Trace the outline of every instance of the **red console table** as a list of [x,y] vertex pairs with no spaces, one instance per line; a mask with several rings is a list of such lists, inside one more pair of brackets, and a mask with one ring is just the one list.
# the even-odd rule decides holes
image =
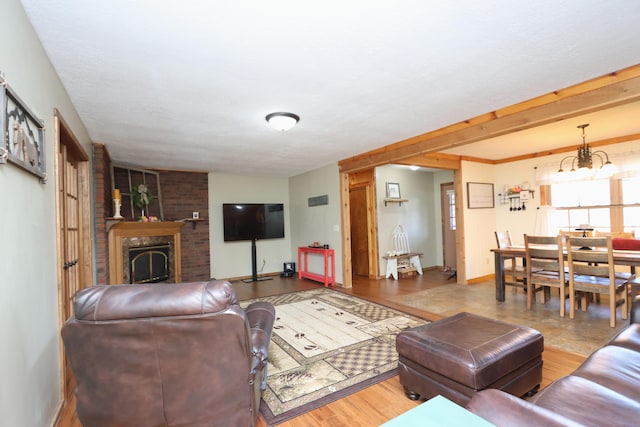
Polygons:
[[[335,285],[335,257],[333,249],[326,249],[323,247],[298,247],[298,254],[299,278],[306,278],[323,283],[326,288],[331,285]],[[308,271],[308,254],[313,254],[322,255],[324,258],[324,275],[313,273]],[[331,269],[330,274],[329,276],[329,268]]]

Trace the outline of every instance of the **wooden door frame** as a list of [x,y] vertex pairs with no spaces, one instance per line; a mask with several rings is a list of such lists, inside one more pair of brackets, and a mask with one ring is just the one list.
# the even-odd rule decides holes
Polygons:
[[[59,156],[63,144],[62,137],[64,132],[64,144],[78,161],[78,193],[80,214],[78,220],[80,244],[78,250],[79,261],[78,265],[81,288],[89,286],[93,281],[91,199],[90,158],[73,133],[70,127],[63,118],[59,110],[54,109],[54,124],[53,128],[55,188],[57,269],[58,299],[58,313],[59,331],[65,322],[63,306],[64,302],[64,293],[62,288],[63,280],[64,249],[63,245],[64,239],[61,232],[62,219],[60,215],[62,202],[60,195],[60,174],[64,172],[64,165],[59,165]],[[59,368],[60,390],[63,400],[67,396],[64,360],[64,346],[59,334]]]
[[349,175],[349,182],[347,192],[349,208],[344,211],[349,218],[349,255],[350,259],[349,266],[353,275],[353,268],[351,264],[351,214],[351,202],[350,191],[354,189],[364,188],[366,197],[367,223],[367,240],[368,238],[367,254],[369,265],[367,273],[368,277],[373,279],[379,277],[378,246],[378,235],[376,201],[376,190],[375,173],[374,169],[370,169]]

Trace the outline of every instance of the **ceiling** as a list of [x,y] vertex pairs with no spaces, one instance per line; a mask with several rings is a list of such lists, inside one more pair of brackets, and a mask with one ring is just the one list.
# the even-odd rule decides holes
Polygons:
[[[93,141],[105,144],[114,160],[151,168],[210,171],[265,176],[292,176],[633,65],[640,64],[640,1],[546,0],[525,3],[509,0],[411,1],[396,2],[373,0],[303,2],[290,0],[254,1],[218,1],[192,0],[165,2],[149,0],[21,0],[32,24]],[[640,133],[637,106],[626,106],[602,119],[596,114],[548,125],[554,130],[534,129],[520,133],[516,143],[500,144],[482,142],[449,151],[455,154],[497,159],[579,143],[581,135],[575,126],[588,120],[588,140],[603,139],[612,132]],[[268,127],[263,117],[274,111],[289,111],[302,117],[297,126],[284,134]],[[499,138],[514,142],[513,135]]]

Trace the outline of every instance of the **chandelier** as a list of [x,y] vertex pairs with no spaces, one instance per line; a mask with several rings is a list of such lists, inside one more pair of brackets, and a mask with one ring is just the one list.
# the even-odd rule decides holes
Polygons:
[[572,159],[570,173],[573,172],[583,176],[593,172],[593,158],[595,157],[600,160],[600,167],[596,170],[597,176],[607,177],[612,175],[615,171],[615,167],[611,162],[606,152],[601,150],[591,151],[591,147],[585,142],[585,128],[589,126],[589,124],[583,124],[576,127],[582,130],[582,145],[578,147],[577,156],[573,155],[563,158],[560,163],[558,173],[564,172],[562,166],[565,160]]

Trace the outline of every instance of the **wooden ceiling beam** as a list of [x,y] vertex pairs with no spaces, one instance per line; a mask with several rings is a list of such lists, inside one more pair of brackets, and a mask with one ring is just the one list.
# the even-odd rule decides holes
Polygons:
[[588,81],[498,110],[433,131],[404,140],[339,161],[340,172],[348,172],[366,169],[386,164],[403,162],[407,159],[418,157],[423,154],[432,153],[531,128],[623,104],[640,100],[640,64],[635,66],[608,74]]
[[395,163],[410,166],[412,165],[431,168],[451,170],[458,170],[460,167],[461,156],[441,153],[429,153],[400,160]]

